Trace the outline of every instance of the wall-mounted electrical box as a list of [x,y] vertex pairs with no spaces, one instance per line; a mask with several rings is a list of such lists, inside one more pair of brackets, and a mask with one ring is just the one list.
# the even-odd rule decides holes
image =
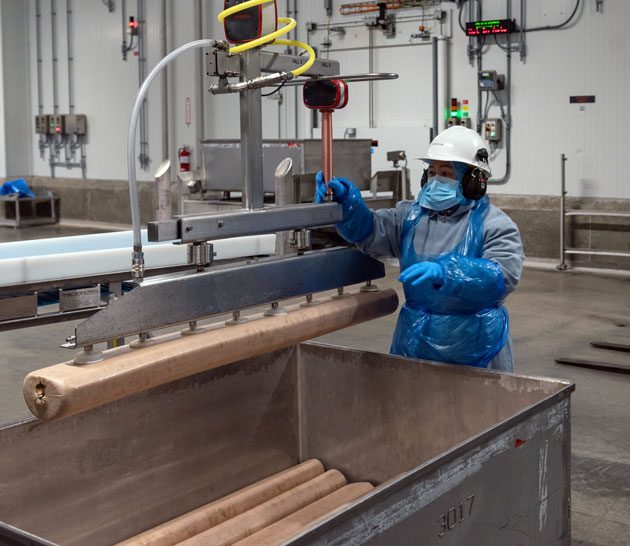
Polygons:
[[50,115],[49,119],[50,134],[65,134],[65,124],[63,115]]
[[49,115],[36,115],[35,118],[35,134],[50,134],[50,122]]
[[87,122],[86,115],[78,114],[69,114],[64,116],[65,134],[70,135],[85,135],[87,131]]
[[479,72],[478,76],[479,88],[483,91],[495,91],[504,89],[505,85],[505,75],[499,74],[493,70],[483,70]]
[[469,117],[463,118],[455,118],[451,117],[448,121],[448,127],[457,126],[463,126],[467,128],[472,128],[472,123],[470,118]]
[[484,137],[486,141],[493,142],[498,142],[502,140],[502,120],[498,118],[486,119],[483,126],[484,130]]

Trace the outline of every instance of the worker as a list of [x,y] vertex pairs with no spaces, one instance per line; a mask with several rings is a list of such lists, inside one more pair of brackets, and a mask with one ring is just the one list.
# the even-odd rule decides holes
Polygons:
[[[506,214],[490,203],[486,188],[491,172],[484,142],[476,132],[461,126],[454,126],[440,133],[431,143],[423,161],[429,164],[421,182],[422,190],[415,201],[400,201],[394,208],[370,211],[355,184],[343,178],[334,178],[328,182],[335,201],[342,205],[343,219],[336,227],[342,237],[373,257],[393,257],[399,259],[405,302],[399,315],[391,347],[392,354],[435,361],[508,371],[513,371],[512,343],[509,334],[509,316],[503,303],[507,295],[516,289],[520,278],[524,257],[518,228]],[[321,171],[316,178],[316,202],[325,202],[326,188]]]

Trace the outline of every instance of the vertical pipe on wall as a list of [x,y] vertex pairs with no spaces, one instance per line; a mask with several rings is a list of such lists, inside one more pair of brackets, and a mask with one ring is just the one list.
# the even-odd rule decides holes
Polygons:
[[[373,28],[371,25],[368,29],[369,37],[368,63],[369,65],[368,70],[369,74],[374,72],[374,33]],[[369,101],[369,128],[375,128],[374,109],[374,82],[370,80],[369,85]]]
[[58,80],[57,82],[58,74],[57,44],[56,21],[56,0],[51,0],[51,43],[52,65],[52,82],[53,104],[53,112],[56,116],[59,112],[58,97]]
[[43,62],[41,48],[41,0],[36,0],[35,7],[36,5],[36,45],[37,67],[37,75],[36,73],[37,82],[38,115],[43,115],[43,101],[42,78],[42,66]]
[[122,43],[121,47],[122,55],[123,60],[126,61],[127,57],[127,43],[126,39],[127,33],[126,8],[126,0],[121,0],[121,5],[122,27]]
[[73,114],[75,110],[74,99],[74,66],[73,47],[72,43],[73,39],[72,24],[72,13],[71,0],[66,0],[67,43],[67,61],[68,83],[68,93],[69,113]]
[[[146,59],[145,52],[146,30],[146,21],[144,7],[145,7],[144,0],[137,0],[137,20],[139,26],[138,39],[138,64],[139,86],[144,82],[146,74]],[[149,153],[147,123],[147,101],[145,97],[143,101],[139,122],[140,126],[140,150],[139,159],[140,165],[143,170],[147,170],[150,162]]]
[[430,140],[432,140],[438,134],[439,130],[438,124],[439,117],[438,113],[439,109],[438,78],[438,38],[433,36],[432,43],[432,76],[433,98],[433,117],[432,132]]
[[445,110],[449,102],[449,60],[448,37],[444,36],[437,36],[438,44],[438,107],[440,110],[438,114],[441,120],[438,124],[438,133],[446,127],[446,119]]
[[[168,130],[169,110],[168,75],[170,70],[166,66],[161,77],[161,88],[162,102],[161,121],[162,143],[162,160],[169,159],[169,134]],[[160,33],[161,55],[162,58],[168,54],[166,23],[167,19],[166,10],[166,0],[161,0],[160,7]]]
[[[201,169],[201,141],[204,137],[204,94],[203,75],[205,71],[203,67],[204,51],[196,52],[194,65],[195,75],[194,79],[195,83],[195,149],[194,157],[196,169]],[[201,0],[195,0],[194,7],[194,12],[195,40],[201,40],[203,32],[202,24],[203,20],[202,5]]]
[[[512,51],[511,36],[508,32],[506,36],[507,41],[506,60],[507,64],[505,88],[507,105],[506,110],[506,117],[505,121],[506,129],[505,139],[506,161],[505,174],[499,179],[490,179],[488,182],[495,185],[501,185],[507,183],[510,177],[511,171],[511,127],[512,123],[511,112],[511,89]],[[507,19],[511,18],[511,0],[506,0],[507,4]]]
[[520,32],[519,41],[519,46],[520,60],[524,62],[526,55],[526,0],[520,0],[520,21],[519,28]]
[[[478,76],[477,79],[477,132],[481,134],[483,112],[482,114],[482,93],[480,85],[478,83]],[[486,38],[478,38],[476,47],[477,51],[477,75],[483,68],[483,42]],[[477,13],[476,20],[479,21],[483,20],[482,11],[481,0],[477,0]]]

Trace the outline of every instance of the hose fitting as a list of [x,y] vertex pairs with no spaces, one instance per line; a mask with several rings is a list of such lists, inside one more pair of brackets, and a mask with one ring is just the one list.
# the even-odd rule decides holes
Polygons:
[[240,93],[249,90],[253,90],[288,81],[294,78],[293,72],[280,72],[258,77],[254,79],[232,84],[226,84],[226,81],[220,81],[218,85],[211,86],[209,90],[214,95],[232,93]]

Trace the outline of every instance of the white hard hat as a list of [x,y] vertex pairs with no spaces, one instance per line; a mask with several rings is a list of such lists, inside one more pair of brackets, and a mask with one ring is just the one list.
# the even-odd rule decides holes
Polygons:
[[425,157],[418,158],[428,163],[434,160],[440,161],[459,162],[467,164],[480,169],[486,172],[488,176],[491,176],[491,170],[488,161],[488,153],[486,144],[477,132],[462,126],[452,126],[438,134],[431,143]]

